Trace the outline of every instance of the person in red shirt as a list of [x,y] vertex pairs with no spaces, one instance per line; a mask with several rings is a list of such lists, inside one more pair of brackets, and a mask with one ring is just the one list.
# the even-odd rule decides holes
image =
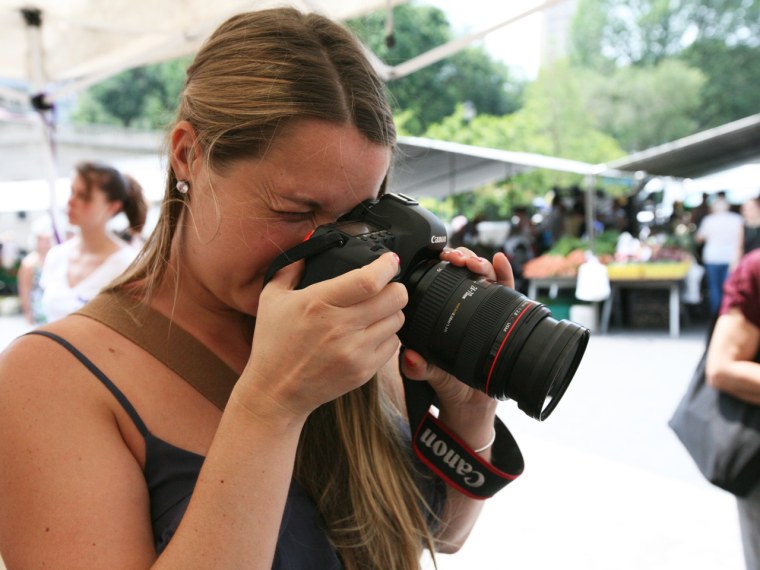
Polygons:
[[[724,286],[722,305],[711,338],[706,365],[707,382],[714,387],[752,404],[760,405],[760,363],[756,362],[756,355],[760,349],[760,250],[753,250],[741,258],[735,270],[731,273]],[[747,497],[737,497],[739,516],[747,570],[760,570],[760,484]]]

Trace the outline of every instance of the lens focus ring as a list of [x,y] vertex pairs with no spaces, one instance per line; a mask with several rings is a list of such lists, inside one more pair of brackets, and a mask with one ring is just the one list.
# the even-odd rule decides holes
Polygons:
[[[491,348],[503,324],[504,315],[509,315],[519,298],[515,299],[505,294],[506,290],[494,287],[487,291],[489,295],[478,307],[472,318],[466,334],[462,340],[456,364],[456,370],[458,377],[465,379],[475,387],[484,391],[488,371],[485,367],[490,367],[491,361],[489,351],[483,349],[487,347]],[[476,359],[474,355],[480,355]]]
[[[407,314],[407,321],[412,323],[405,336],[411,339],[429,339],[433,333],[436,322],[441,313],[441,308],[445,306],[449,298],[466,276],[464,272],[446,270],[440,271],[432,270],[425,276],[424,280],[432,279],[428,286],[420,284],[417,289],[423,289],[424,293],[412,317]],[[419,350],[423,356],[427,356],[424,350]]]

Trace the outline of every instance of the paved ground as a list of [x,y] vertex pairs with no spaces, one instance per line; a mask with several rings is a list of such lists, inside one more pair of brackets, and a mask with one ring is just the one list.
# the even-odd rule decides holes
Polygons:
[[[510,402],[501,403],[500,415],[520,443],[526,460],[526,473],[485,505],[484,513],[466,546],[455,556],[439,556],[439,570],[515,569],[526,570],[743,570],[743,563],[733,498],[703,481],[666,423],[686,384],[702,350],[703,330],[693,327],[676,340],[668,337],[665,331],[621,332],[593,336],[573,383],[553,415],[543,424],[528,418]],[[0,348],[26,329],[18,318],[0,317]],[[433,569],[426,559],[424,569]]]
[[471,539],[457,555],[439,558],[439,570],[491,569],[570,570],[740,570],[744,568],[733,497],[704,482],[666,423],[690,378],[690,374],[701,353],[704,331],[692,330],[673,340],[663,332],[611,334],[593,337],[571,387],[553,415],[542,424],[528,418],[511,403],[501,403],[500,414],[522,446],[526,462],[525,474],[488,502]]

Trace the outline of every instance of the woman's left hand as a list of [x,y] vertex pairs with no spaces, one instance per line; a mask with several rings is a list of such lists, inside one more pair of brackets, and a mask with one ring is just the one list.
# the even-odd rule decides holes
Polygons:
[[[485,412],[492,416],[495,411],[497,402],[485,393],[470,387],[436,366],[428,362],[416,351],[409,349],[404,352],[403,372],[409,379],[428,381],[435,391],[440,401],[441,416],[449,417],[449,423],[461,417],[463,422]],[[495,255],[492,262],[477,256],[471,251],[465,248],[443,250],[440,260],[447,261],[456,266],[465,267],[472,272],[490,279],[510,288],[514,288],[514,279],[511,267],[505,255],[500,252]],[[478,436],[473,434],[472,441],[463,433],[454,426],[449,425],[470,444],[476,447],[482,442],[477,440]]]

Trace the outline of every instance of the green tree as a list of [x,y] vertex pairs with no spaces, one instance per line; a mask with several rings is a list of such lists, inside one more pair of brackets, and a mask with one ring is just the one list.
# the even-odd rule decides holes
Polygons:
[[595,111],[601,128],[616,137],[627,150],[638,150],[757,113],[760,109],[756,94],[760,89],[760,69],[755,63],[760,60],[760,0],[580,0],[571,31],[571,59],[577,65],[596,70],[607,78],[595,82],[596,100]]
[[743,44],[752,47],[760,46],[760,0],[580,0],[571,27],[571,51],[574,62],[584,66],[606,71],[610,65],[654,65],[667,58],[680,55],[691,43],[709,40],[719,40],[729,46]]
[[683,60],[704,73],[705,81],[702,90],[702,104],[697,117],[699,130],[717,126],[760,112],[760,99],[758,95],[760,88],[760,67],[757,63],[760,59],[760,48],[742,44],[732,46],[721,40],[709,39],[693,43],[682,54]]
[[73,114],[74,121],[80,123],[102,123],[149,129],[163,127],[172,119],[176,111],[180,93],[184,83],[185,70],[190,61],[187,57],[128,70],[93,86],[80,96],[77,106]]
[[[526,90],[524,107],[515,113],[504,116],[478,115],[469,121],[462,105],[449,117],[428,129],[426,137],[497,149],[527,152],[582,161],[592,164],[604,163],[625,154],[616,141],[596,127],[596,118],[590,110],[589,77],[593,73],[573,68],[566,63],[561,63],[542,70],[537,79]],[[515,205],[529,205],[535,197],[543,197],[555,186],[567,187],[584,183],[581,175],[547,170],[534,170],[507,177],[500,183],[477,191],[474,196],[464,195],[451,198],[455,211],[471,216],[484,213],[493,219],[503,219],[511,214]]]
[[677,60],[664,60],[655,66],[643,68],[639,67],[622,67],[605,76],[592,73],[586,75],[589,101],[587,107],[594,117],[596,126],[602,131],[614,137],[627,152],[641,150],[678,139],[696,131],[698,126],[697,117],[702,110],[702,98],[700,94],[705,81],[703,73]]
[[[471,47],[404,77],[389,81],[387,85],[397,114],[401,117],[399,124],[401,132],[419,136],[431,125],[452,114],[459,102],[470,101],[479,113],[500,115],[512,112],[520,107],[523,84],[510,76],[507,66],[489,57],[481,47]],[[361,19],[350,21],[350,25],[365,44],[389,65],[397,65],[445,43],[453,38],[451,27],[444,13],[438,8],[405,4],[394,8],[395,44],[390,48],[385,41],[385,11],[380,11]]]

